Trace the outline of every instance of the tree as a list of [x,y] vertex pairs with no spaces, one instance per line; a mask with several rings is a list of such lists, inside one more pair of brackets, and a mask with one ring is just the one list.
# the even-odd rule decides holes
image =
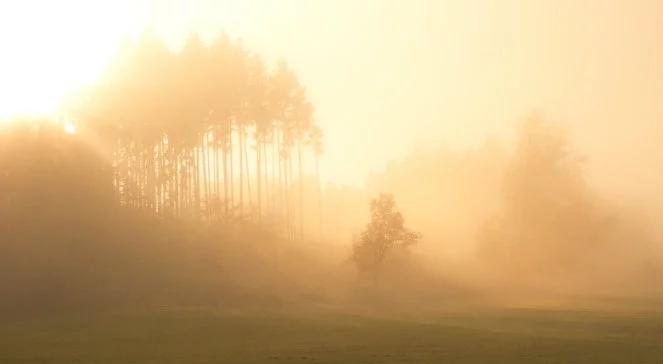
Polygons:
[[405,227],[403,217],[396,205],[393,195],[387,194],[381,194],[370,202],[371,220],[364,231],[354,240],[352,259],[360,272],[372,275],[374,283],[376,282],[385,257],[395,248],[406,248],[418,242],[421,236],[418,232],[412,231]]
[[574,269],[584,269],[593,250],[610,239],[615,233],[611,224],[611,217],[598,208],[598,200],[583,177],[582,158],[574,152],[564,131],[533,116],[522,125],[515,151],[505,173],[501,210],[486,223],[481,232],[479,255],[487,262],[503,273],[510,273],[520,279],[527,279],[568,274]]

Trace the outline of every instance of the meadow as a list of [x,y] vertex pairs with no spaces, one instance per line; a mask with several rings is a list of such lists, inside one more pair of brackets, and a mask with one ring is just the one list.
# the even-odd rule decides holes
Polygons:
[[63,315],[46,318],[16,319],[0,326],[0,362],[7,364],[22,363],[66,364],[81,363],[112,364],[201,363],[458,363],[660,363],[663,358],[663,314],[515,309],[446,312],[433,315],[380,315],[361,313],[341,313],[331,310],[287,312],[257,310],[168,310],[159,310],[82,315]]

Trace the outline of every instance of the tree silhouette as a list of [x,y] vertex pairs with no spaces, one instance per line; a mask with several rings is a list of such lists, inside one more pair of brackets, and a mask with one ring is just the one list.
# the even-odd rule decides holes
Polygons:
[[[264,215],[281,216],[286,235],[303,237],[303,147],[316,127],[313,121],[313,108],[295,74],[281,61],[271,73],[258,54],[251,53],[240,43],[223,35],[207,46],[195,34],[189,38],[180,52],[172,52],[154,35],[147,33],[135,43],[126,42],[111,64],[102,80],[79,100],[80,107],[75,112],[80,120],[102,137],[111,157],[114,173],[113,182],[116,198],[122,206],[155,211],[158,215],[214,221],[241,219],[261,220]],[[296,148],[298,162],[299,206],[293,206],[292,189],[296,186],[292,165],[292,148]],[[322,151],[320,133],[313,151],[316,156]],[[293,217],[299,215],[299,233],[295,234]]]
[[395,248],[405,248],[418,242],[420,238],[420,234],[405,227],[404,223],[404,219],[397,207],[393,196],[388,194],[380,194],[377,198],[373,199],[370,204],[371,218],[365,229],[354,242],[352,258],[358,269],[362,272],[371,274],[375,283],[377,281],[381,265],[389,252]]

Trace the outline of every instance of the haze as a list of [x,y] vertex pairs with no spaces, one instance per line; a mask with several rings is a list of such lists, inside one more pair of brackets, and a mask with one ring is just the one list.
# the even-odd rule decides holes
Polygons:
[[387,0],[32,1],[0,2],[0,321],[0,363],[94,363],[324,362],[329,363],[647,363],[660,361],[663,347],[663,165],[663,1]]
[[[149,26],[177,48],[192,30],[210,39],[223,29],[272,61],[285,58],[299,73],[317,110],[316,116],[327,134],[328,146],[322,167],[325,180],[336,183],[361,185],[370,171],[379,171],[389,159],[400,158],[417,146],[443,143],[454,146],[475,145],[492,136],[511,136],[514,124],[533,111],[544,113],[552,121],[566,124],[585,153],[592,159],[592,173],[602,176],[616,172],[639,176],[638,181],[651,188],[663,184],[662,153],[655,143],[662,136],[659,121],[663,112],[663,50],[660,25],[663,21],[663,4],[659,1],[471,1],[345,1],[322,2],[266,1],[171,1],[164,3],[145,1],[105,3],[67,1],[57,4],[38,2],[4,2],[0,13],[3,37],[3,79],[24,80],[26,75],[53,70],[68,88],[44,94],[46,106],[52,106],[62,94],[100,70],[105,58],[124,34],[136,35]],[[26,55],[41,56],[56,54],[63,60],[46,70],[36,64],[18,70],[12,58]],[[18,31],[39,43],[26,50],[25,42],[7,42]],[[2,83],[3,96],[15,94],[16,81]],[[33,21],[17,27],[14,20],[23,16]],[[606,182],[615,190],[624,182]],[[32,26],[47,23],[49,31]],[[43,12],[32,11],[36,6],[49,8]]]

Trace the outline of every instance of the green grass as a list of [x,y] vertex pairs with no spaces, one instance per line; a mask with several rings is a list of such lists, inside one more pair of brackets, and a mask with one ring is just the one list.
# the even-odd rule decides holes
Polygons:
[[323,312],[298,314],[255,312],[168,311],[143,313],[124,313],[11,321],[0,326],[0,363],[105,364],[180,363],[184,364],[221,363],[501,363],[593,363],[663,364],[663,315],[603,314],[577,312],[512,310],[508,311],[436,315],[425,318],[379,317]]

